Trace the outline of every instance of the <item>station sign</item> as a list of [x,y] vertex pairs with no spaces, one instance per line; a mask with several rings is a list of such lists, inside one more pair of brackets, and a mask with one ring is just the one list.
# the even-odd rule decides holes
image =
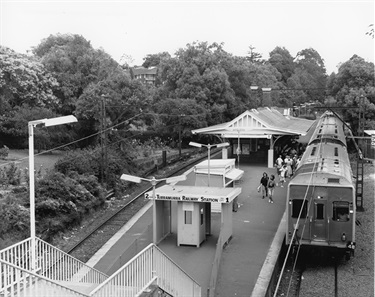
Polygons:
[[375,134],[372,134],[371,137],[371,146],[374,147],[375,147]]
[[[176,195],[160,194],[156,194],[156,200],[180,201],[189,202],[211,202],[228,203],[232,200],[227,197],[210,197],[199,195]],[[145,193],[145,198],[148,199],[153,199],[152,194],[152,192],[147,192],[149,193]]]

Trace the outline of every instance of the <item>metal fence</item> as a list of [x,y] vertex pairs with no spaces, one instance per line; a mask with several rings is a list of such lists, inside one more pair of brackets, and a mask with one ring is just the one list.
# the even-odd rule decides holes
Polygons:
[[133,258],[128,263],[115,273],[101,285],[91,292],[90,296],[100,297],[115,296],[131,297],[139,295],[145,288],[155,281],[160,288],[169,294],[175,297],[185,296],[194,297],[201,297],[201,288],[198,283],[194,280],[185,272],[154,244],[151,244]]

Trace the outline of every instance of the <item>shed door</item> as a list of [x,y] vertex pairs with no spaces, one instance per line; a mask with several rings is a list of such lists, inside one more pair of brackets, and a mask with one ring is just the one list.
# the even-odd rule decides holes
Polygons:
[[327,208],[326,206],[327,202],[326,200],[316,199],[314,202],[314,216],[312,219],[312,227],[311,225],[312,230],[311,239],[314,240],[327,240],[326,235],[327,237]]

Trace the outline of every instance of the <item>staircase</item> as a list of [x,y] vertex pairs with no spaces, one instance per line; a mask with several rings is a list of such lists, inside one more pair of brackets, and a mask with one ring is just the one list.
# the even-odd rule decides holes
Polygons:
[[178,296],[201,297],[201,287],[155,245],[151,244],[132,259],[110,277],[63,252],[38,238],[35,243],[35,262],[33,266],[30,259],[32,255],[31,250],[32,242],[30,238],[17,244],[0,251],[0,297],[45,297],[62,296],[66,297],[85,296],[101,297],[118,296],[128,297],[139,296],[146,296],[150,286],[156,286],[161,289],[166,296]]

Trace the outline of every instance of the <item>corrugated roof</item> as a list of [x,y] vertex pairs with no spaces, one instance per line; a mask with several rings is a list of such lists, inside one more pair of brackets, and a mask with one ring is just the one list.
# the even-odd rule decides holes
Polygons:
[[133,74],[135,75],[148,74],[152,74],[156,75],[157,71],[157,67],[143,68],[145,67],[135,67],[131,70],[133,70]]
[[251,137],[251,135],[258,137],[266,137],[266,135],[295,135],[293,134],[301,135],[305,135],[315,121],[289,116],[285,116],[276,109],[274,108],[260,108],[246,111],[231,121],[224,123],[212,126],[194,130],[191,132],[194,134],[217,134],[226,137],[231,137],[230,134],[238,136],[238,132],[242,136]]

